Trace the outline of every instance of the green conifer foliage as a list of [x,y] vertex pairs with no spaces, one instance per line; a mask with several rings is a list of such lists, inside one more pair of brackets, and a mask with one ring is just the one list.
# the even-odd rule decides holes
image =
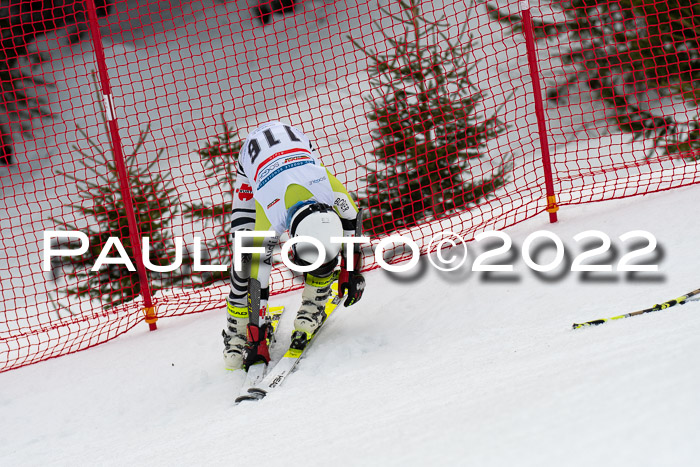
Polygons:
[[388,45],[386,51],[373,51],[354,39],[354,44],[368,56],[372,90],[367,100],[371,107],[368,117],[375,125],[372,135],[375,145],[372,157],[374,162],[366,165],[366,196],[360,196],[360,204],[371,212],[365,221],[365,231],[375,236],[413,226],[432,219],[444,217],[490,196],[505,183],[505,167],[478,180],[470,174],[470,163],[485,156],[486,143],[507,128],[495,114],[482,117],[478,110],[483,96],[469,79],[476,64],[471,62],[471,38],[466,32],[466,24],[457,37],[451,38],[446,34],[449,24],[444,17],[434,22],[423,17],[420,0],[399,0],[400,14],[394,14],[384,7],[383,12],[393,19],[391,27],[384,29],[377,23]]
[[[536,35],[540,40],[559,41],[558,50],[564,50],[558,57],[568,78],[565,84],[550,85],[547,98],[554,105],[567,105],[569,88],[585,85],[606,107],[610,124],[622,131],[633,135],[635,140],[651,139],[658,154],[684,153],[700,150],[700,123],[698,119],[698,103],[700,97],[700,4],[695,0],[660,0],[651,2],[646,0],[571,0],[550,3],[553,10],[562,14],[565,20],[556,22],[549,19],[534,21]],[[512,27],[515,33],[522,32],[520,16],[500,10],[495,3],[489,3],[491,18]],[[668,97],[690,109],[689,115],[676,115],[669,112],[663,113],[654,102]],[[700,157],[690,154],[689,159]]]
[[[85,297],[100,301],[105,309],[119,305],[134,299],[140,294],[141,288],[137,271],[130,271],[123,264],[105,264],[96,272],[91,271],[109,237],[118,237],[135,267],[135,254],[141,255],[142,245],[132,247],[126,212],[111,148],[90,137],[83,129],[78,128],[90,149],[73,148],[81,157],[76,160],[77,170],[69,174],[61,171],[55,171],[77,185],[82,202],[78,204],[68,204],[75,212],[75,218],[86,220],[87,227],[82,229],[75,224],[58,219],[52,219],[61,229],[85,232],[89,239],[89,249],[83,256],[62,256],[60,265],[66,283],[59,292],[59,302],[75,303],[75,299]],[[168,266],[175,261],[175,251],[172,235],[169,229],[172,217],[178,213],[178,198],[171,179],[156,172],[161,149],[148,164],[138,167],[136,163],[137,156],[142,150],[150,129],[148,125],[141,132],[133,151],[124,157],[131,189],[132,201],[141,237],[150,237],[149,261],[155,266]],[[183,276],[181,268],[172,272],[148,272],[149,282],[152,291],[180,284],[189,280],[189,276]],[[108,132],[104,110],[98,97],[105,133]],[[116,249],[112,248],[110,256],[116,256]],[[70,247],[78,248],[74,242]]]
[[[205,226],[213,226],[215,230],[215,237],[206,242],[206,250],[210,261],[216,264],[223,264],[230,261],[231,253],[231,240],[228,226],[232,210],[233,188],[236,178],[236,170],[237,158],[243,142],[239,137],[237,132],[230,127],[222,115],[221,120],[222,132],[214,136],[213,141],[207,143],[196,152],[200,157],[205,170],[205,177],[209,182],[213,192],[221,192],[224,196],[224,202],[215,205],[208,201],[195,202],[186,206],[184,210],[185,218],[201,220]],[[227,280],[229,272],[212,272],[202,276],[202,284],[207,284],[218,281]]]

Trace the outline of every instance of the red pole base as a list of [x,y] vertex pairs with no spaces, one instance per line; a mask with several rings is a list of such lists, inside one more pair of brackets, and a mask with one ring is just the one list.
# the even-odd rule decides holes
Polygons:
[[155,306],[144,307],[145,319],[146,322],[149,326],[149,331],[156,331],[157,327],[156,323],[158,318],[157,317]]

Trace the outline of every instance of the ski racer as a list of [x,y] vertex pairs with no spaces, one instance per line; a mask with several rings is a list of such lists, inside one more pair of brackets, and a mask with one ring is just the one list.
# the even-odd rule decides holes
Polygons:
[[[267,306],[273,251],[281,234],[287,229],[291,238],[298,236],[310,236],[319,240],[326,250],[323,264],[312,271],[304,274],[305,285],[302,293],[302,302],[296,316],[292,341],[304,345],[326,318],[325,305],[330,295],[332,282],[337,278],[339,282],[339,296],[345,298],[345,307],[360,301],[365,285],[364,277],[358,272],[361,268],[359,246],[355,246],[353,252],[353,268],[347,268],[346,246],[330,241],[331,237],[353,236],[361,220],[357,207],[345,188],[320,162],[309,139],[298,129],[277,121],[271,121],[260,126],[248,135],[239,154],[232,212],[231,229],[233,236],[239,231],[274,231],[277,236],[252,238],[249,246],[262,247],[265,253],[243,253],[240,271],[236,269],[233,260],[230,275],[230,291],[227,301],[227,325],[223,332],[225,365],[229,369],[246,369],[258,362],[269,363],[269,341],[273,330],[264,321]],[[307,266],[316,263],[320,250],[307,243],[299,242],[291,248],[294,264]],[[340,254],[342,258],[340,271],[336,272]]]

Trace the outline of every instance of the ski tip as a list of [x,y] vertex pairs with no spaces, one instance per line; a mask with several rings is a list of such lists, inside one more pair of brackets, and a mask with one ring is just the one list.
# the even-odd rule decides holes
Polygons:
[[233,405],[238,405],[242,402],[249,401],[257,401],[261,399],[262,399],[262,397],[256,394],[248,394],[239,396],[235,399],[235,404]]
[[238,405],[242,402],[249,401],[258,401],[264,398],[268,394],[265,390],[258,388],[253,387],[248,389],[248,394],[244,394],[239,396],[235,399],[235,404],[233,405]]
[[615,319],[619,319],[625,316],[621,316],[619,317],[612,318],[606,319],[600,319],[586,322],[582,323],[577,323],[573,324],[573,329],[580,329],[586,327],[592,326],[596,326],[604,323],[610,320]]

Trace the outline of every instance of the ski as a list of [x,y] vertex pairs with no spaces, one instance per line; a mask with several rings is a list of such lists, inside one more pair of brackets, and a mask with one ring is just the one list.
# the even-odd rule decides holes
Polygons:
[[622,319],[667,309],[668,308],[677,305],[682,305],[688,302],[700,300],[700,289],[696,289],[680,297],[665,302],[661,304],[657,304],[650,308],[608,318],[604,318],[582,323],[573,323],[573,329],[578,329],[590,326],[596,326],[609,321]]
[[[239,395],[245,395],[251,387],[258,385],[262,380],[265,374],[265,370],[267,369],[267,364],[259,363],[251,366],[246,373],[246,376],[243,384],[240,389]],[[267,312],[266,318],[270,323],[273,329],[273,341],[282,315],[284,311],[284,306],[278,306],[274,307],[270,307]]]
[[333,294],[327,303],[325,308],[326,318],[323,323],[316,331],[306,342],[292,341],[288,349],[280,360],[264,377],[259,383],[253,385],[247,389],[247,394],[242,391],[240,396],[235,401],[236,405],[244,401],[250,401],[259,400],[263,398],[272,390],[280,386],[283,382],[294,370],[324,326],[330,316],[340,303],[342,299],[337,294],[337,284],[333,284]]

